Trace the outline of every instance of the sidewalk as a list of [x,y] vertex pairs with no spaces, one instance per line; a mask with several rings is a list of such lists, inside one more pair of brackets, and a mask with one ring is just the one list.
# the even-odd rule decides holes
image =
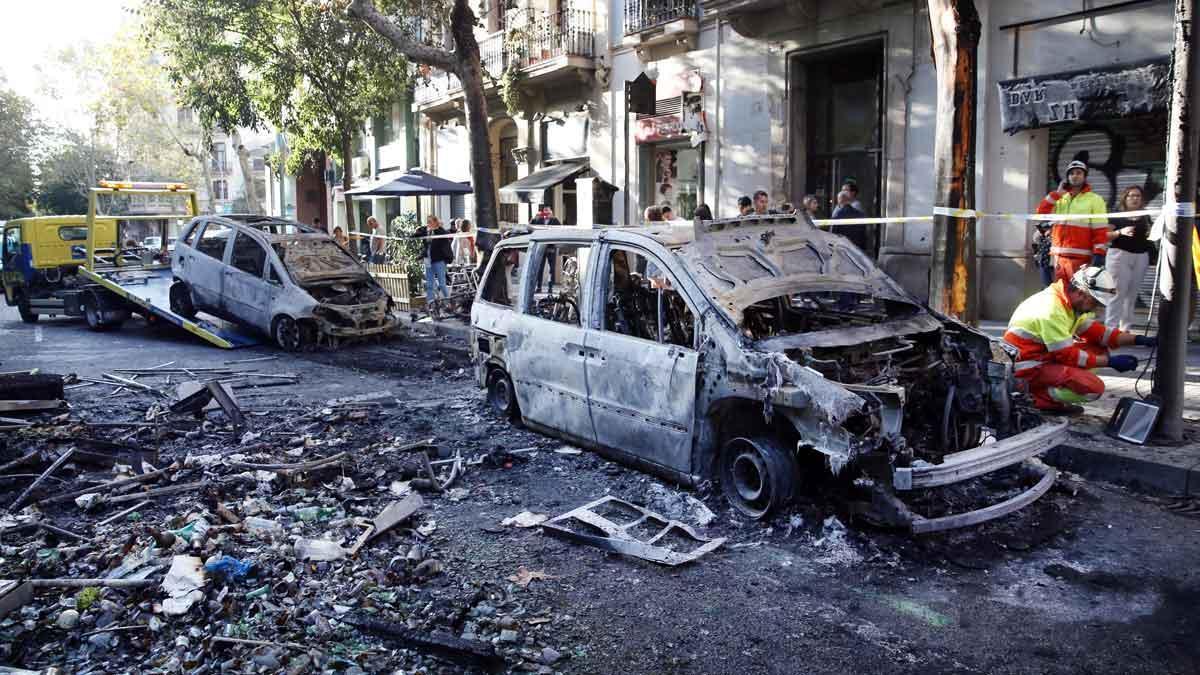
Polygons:
[[[1095,373],[1105,382],[1106,390],[1100,400],[1084,405],[1085,413],[1072,419],[1069,441],[1047,452],[1046,459],[1051,463],[1089,478],[1125,485],[1140,491],[1177,496],[1200,496],[1200,344],[1189,343],[1185,379],[1184,419],[1187,424],[1184,444],[1180,446],[1137,445],[1106,436],[1104,429],[1121,397],[1139,398],[1150,394],[1156,361],[1143,376],[1142,372],[1150,353],[1150,349],[1133,347],[1118,350],[1139,357],[1140,366],[1137,371],[1122,374],[1105,367]],[[1001,337],[1005,328],[1004,322],[982,322],[980,328],[991,336]]]

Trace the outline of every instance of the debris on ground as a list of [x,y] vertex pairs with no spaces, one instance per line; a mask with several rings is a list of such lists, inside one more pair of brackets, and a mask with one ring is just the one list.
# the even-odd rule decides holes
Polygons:
[[[543,531],[556,537],[665,565],[674,566],[693,561],[719,547],[725,542],[724,538],[710,540],[698,534],[689,526],[623,500],[611,496],[596,500],[542,523]],[[688,544],[691,550],[679,551],[672,547]],[[652,534],[647,539],[636,536],[637,532]],[[603,535],[594,534],[598,529]]]

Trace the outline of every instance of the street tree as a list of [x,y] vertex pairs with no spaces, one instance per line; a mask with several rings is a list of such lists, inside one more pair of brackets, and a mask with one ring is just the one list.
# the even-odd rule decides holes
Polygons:
[[[403,55],[414,62],[454,73],[461,82],[464,98],[465,116],[469,134],[471,174],[475,200],[475,220],[479,228],[495,228],[498,222],[495,185],[491,164],[491,152],[488,131],[488,109],[484,89],[486,75],[482,66],[479,46],[474,33],[477,19],[468,0],[393,0],[376,5],[372,0],[349,0],[347,13],[360,19],[386,38]],[[447,16],[450,22],[443,24],[439,18]],[[481,247],[487,249],[487,244],[481,239]]]
[[0,79],[0,221],[29,214],[29,205],[34,189],[34,171],[33,166],[34,152],[41,129],[33,111],[31,102],[12,91]]
[[[234,132],[240,128],[261,129],[269,123],[288,134],[292,146],[324,150],[340,158],[343,169],[342,189],[350,190],[354,137],[372,112],[389,109],[397,91],[407,83],[407,66],[403,56],[364,25],[327,4],[308,0],[264,0],[233,2],[218,0],[148,0],[143,9],[148,20],[148,34],[166,58],[165,68],[183,103],[198,113],[202,125]],[[347,223],[354,223],[353,205],[348,197],[345,201]]]
[[87,212],[89,190],[100,179],[117,177],[119,168],[114,149],[106,144],[98,144],[72,129],[61,129],[50,139],[39,163],[35,199],[37,211],[40,215],[79,215]]

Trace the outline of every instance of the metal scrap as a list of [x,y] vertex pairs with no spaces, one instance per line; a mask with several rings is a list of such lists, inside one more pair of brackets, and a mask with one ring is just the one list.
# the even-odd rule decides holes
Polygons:
[[[543,531],[550,535],[664,565],[675,566],[691,562],[719,547],[725,542],[726,538],[708,539],[698,534],[690,527],[678,521],[669,520],[654,512],[612,496],[608,496],[586,504],[542,523]],[[638,515],[628,523],[619,524],[600,515],[596,509],[612,505],[631,510]],[[701,545],[689,552],[680,552],[657,544],[669,535],[679,535]],[[633,535],[632,531],[645,526],[661,526],[661,530],[648,539],[642,540]],[[607,536],[600,536],[577,531],[568,527],[573,521],[603,532]]]

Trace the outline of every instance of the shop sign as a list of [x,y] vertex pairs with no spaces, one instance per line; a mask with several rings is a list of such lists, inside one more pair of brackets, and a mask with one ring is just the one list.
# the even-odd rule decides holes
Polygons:
[[1109,119],[1167,110],[1169,103],[1171,68],[1168,59],[1159,60],[1008,80],[998,82],[1002,128],[1007,134],[1057,123]]

